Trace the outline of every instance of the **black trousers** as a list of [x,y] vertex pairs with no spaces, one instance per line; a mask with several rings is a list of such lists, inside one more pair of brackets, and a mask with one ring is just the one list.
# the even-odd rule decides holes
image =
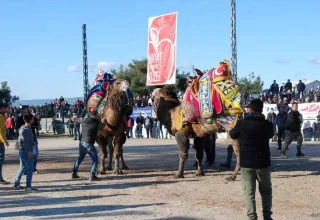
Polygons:
[[279,129],[278,127],[278,138],[277,136],[278,140],[278,147],[281,148],[282,146],[282,141],[285,135],[285,129],[283,128]]

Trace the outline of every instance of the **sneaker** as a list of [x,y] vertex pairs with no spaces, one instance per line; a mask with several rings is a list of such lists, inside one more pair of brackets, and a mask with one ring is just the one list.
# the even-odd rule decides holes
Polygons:
[[76,174],[78,173],[74,173],[73,171],[72,175],[72,179],[76,179],[81,178]]
[[25,192],[30,193],[34,193],[38,192],[38,189],[32,188],[25,188]]
[[34,174],[39,174],[40,172],[36,169],[34,169]]
[[282,158],[286,158],[286,157],[285,153],[281,152],[280,155]]
[[296,154],[297,157],[301,157],[306,156],[302,153],[300,152]]
[[21,190],[26,189],[24,187],[20,186],[14,186],[13,189],[16,190]]
[[0,185],[7,185],[11,183],[4,180],[1,180],[0,183]]
[[230,165],[226,164],[220,164],[220,166],[226,168],[230,169],[232,167]]

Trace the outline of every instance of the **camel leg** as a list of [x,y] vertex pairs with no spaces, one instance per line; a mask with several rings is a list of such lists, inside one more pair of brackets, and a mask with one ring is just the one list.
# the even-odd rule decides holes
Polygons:
[[122,164],[122,170],[129,170],[128,166],[126,165],[123,157],[123,149],[120,156],[120,157]]
[[106,138],[102,136],[98,135],[97,140],[98,146],[99,144],[100,154],[99,153],[100,161],[100,167],[98,172],[103,175],[106,174],[105,169],[106,171],[105,164],[105,159],[107,156],[107,147],[106,149],[107,143],[107,138]]
[[204,143],[205,137],[199,138],[201,137],[195,137],[194,139],[194,143],[196,151],[196,155],[197,165],[198,169],[195,175],[198,176],[204,176],[205,174],[203,170],[202,163],[204,152]]
[[107,143],[109,150],[109,162],[107,167],[106,170],[112,170],[112,166],[113,150],[113,138],[114,140],[113,136],[109,137],[108,138],[108,143]]
[[235,181],[235,180],[240,169],[240,145],[239,145],[240,143],[238,139],[232,140],[233,139],[229,139],[230,143],[232,143],[232,146],[237,159],[237,162],[234,170],[232,175],[226,178],[227,181]]
[[184,165],[188,157],[188,151],[190,146],[190,142],[188,136],[185,134],[187,130],[183,129],[179,131],[175,134],[175,135],[179,148],[179,168],[174,177],[177,178],[184,178]]
[[126,136],[124,132],[123,134],[120,135],[115,137],[114,142],[114,150],[113,154],[115,162],[113,173],[118,175],[123,174],[119,167],[119,160],[120,156],[122,153],[122,147],[126,140]]

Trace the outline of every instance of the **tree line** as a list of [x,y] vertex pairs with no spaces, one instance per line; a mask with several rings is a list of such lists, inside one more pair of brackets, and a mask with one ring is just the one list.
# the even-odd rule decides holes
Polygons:
[[[121,64],[118,70],[114,70],[110,71],[119,78],[127,80],[130,84],[130,88],[136,97],[137,96],[149,95],[153,89],[162,86],[146,86],[147,70],[147,59],[144,59],[138,60],[134,60],[125,67]],[[246,77],[242,77],[238,79],[238,83],[241,94],[245,96],[249,94],[257,94],[262,91],[264,83],[260,76],[256,76],[253,72]],[[1,82],[0,95],[0,101],[11,104],[12,103],[19,100],[19,96],[11,96],[11,91],[7,81],[3,81],[5,82]],[[176,83],[175,85],[178,92],[184,92],[187,87],[186,81],[188,76],[193,75],[189,72],[181,71],[178,69],[176,69]],[[207,70],[202,71],[206,72]]]

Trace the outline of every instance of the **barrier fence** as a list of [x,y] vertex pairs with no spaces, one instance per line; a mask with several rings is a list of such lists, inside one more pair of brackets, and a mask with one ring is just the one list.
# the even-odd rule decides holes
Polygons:
[[[305,141],[312,140],[315,138],[320,138],[319,130],[319,126],[317,126],[316,121],[317,116],[320,109],[320,103],[304,103],[299,105],[299,111],[302,115],[303,119],[303,124],[301,130],[304,137]],[[140,113],[144,118],[148,116],[153,119],[156,118],[156,113],[154,108],[148,107],[144,107],[140,108],[136,107],[137,108],[133,108],[132,118],[134,119],[135,124],[134,122],[133,133],[135,137],[136,125],[136,119]],[[44,124],[41,120],[41,126],[43,130],[47,133],[51,131],[53,127],[62,127],[66,128],[71,123],[63,122],[59,121],[52,126],[52,119],[46,118]],[[270,111],[272,107],[277,115],[278,113],[277,104],[264,104],[263,114],[266,116]],[[154,122],[153,124],[153,129],[152,136],[155,137],[157,128]],[[143,137],[146,137],[146,129],[142,127],[142,133]],[[165,128],[161,128],[164,133],[168,133]],[[291,107],[291,105],[288,106]]]

